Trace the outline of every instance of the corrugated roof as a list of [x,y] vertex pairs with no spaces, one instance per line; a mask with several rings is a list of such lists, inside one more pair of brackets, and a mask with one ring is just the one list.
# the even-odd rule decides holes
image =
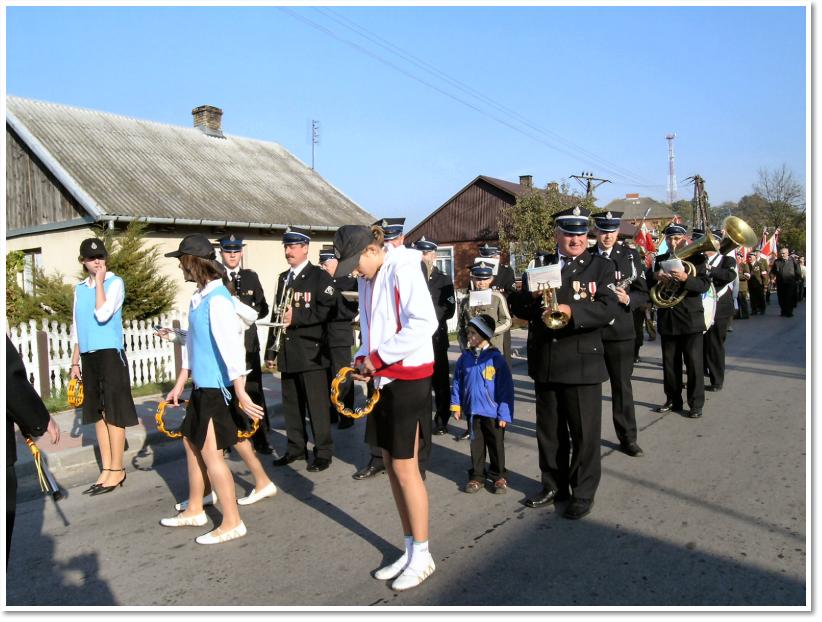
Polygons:
[[278,144],[228,135],[223,138],[209,137],[196,128],[178,127],[101,112],[10,96],[7,100],[7,109],[96,203],[105,216],[164,218],[330,227],[346,224],[368,224],[376,219]]
[[638,198],[630,198],[616,199],[608,203],[602,210],[623,212],[622,217],[623,221],[636,220],[641,220],[645,215],[645,211],[650,207],[647,219],[671,219],[674,215],[672,210],[666,205],[648,197],[640,197]]

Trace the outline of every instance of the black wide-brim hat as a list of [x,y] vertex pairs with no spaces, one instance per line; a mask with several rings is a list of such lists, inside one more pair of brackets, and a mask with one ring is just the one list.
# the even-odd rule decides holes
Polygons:
[[368,226],[360,225],[344,225],[338,229],[334,236],[333,247],[338,263],[335,274],[341,276],[346,276],[355,270],[359,262],[360,256],[373,240],[371,230]]
[[214,259],[216,255],[213,245],[205,235],[197,233],[186,236],[181,241],[177,251],[173,251],[165,254],[165,257],[173,257],[178,258],[184,255],[189,255],[209,259]]

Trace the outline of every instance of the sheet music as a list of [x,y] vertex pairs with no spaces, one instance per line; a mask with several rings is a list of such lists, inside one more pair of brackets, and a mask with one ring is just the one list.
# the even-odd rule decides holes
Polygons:
[[492,301],[492,289],[487,289],[485,290],[475,290],[470,292],[469,297],[469,307],[482,306],[490,305]]
[[539,291],[545,287],[558,288],[562,286],[561,269],[559,262],[551,265],[532,268],[526,270],[529,291]]

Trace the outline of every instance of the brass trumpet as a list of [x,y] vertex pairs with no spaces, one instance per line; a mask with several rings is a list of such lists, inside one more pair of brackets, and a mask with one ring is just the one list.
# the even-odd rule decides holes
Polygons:
[[257,322],[257,325],[271,327],[275,330],[272,345],[272,349],[275,353],[274,358],[274,366],[271,370],[273,374],[276,370],[277,353],[279,352],[283,334],[288,330],[283,321],[284,316],[287,310],[292,304],[294,295],[294,291],[292,287],[288,287],[284,289],[281,299],[276,308],[271,322]]
[[557,288],[545,286],[540,287],[542,294],[542,305],[544,312],[542,318],[545,326],[552,330],[557,330],[567,326],[570,318],[567,314],[559,310],[557,299]]

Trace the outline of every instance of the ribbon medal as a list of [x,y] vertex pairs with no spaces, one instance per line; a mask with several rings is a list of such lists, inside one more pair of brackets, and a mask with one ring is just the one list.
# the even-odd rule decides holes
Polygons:
[[573,298],[575,300],[580,300],[580,298],[584,298],[585,296],[584,292],[580,293],[581,284],[580,281],[572,281],[572,287],[574,291]]

